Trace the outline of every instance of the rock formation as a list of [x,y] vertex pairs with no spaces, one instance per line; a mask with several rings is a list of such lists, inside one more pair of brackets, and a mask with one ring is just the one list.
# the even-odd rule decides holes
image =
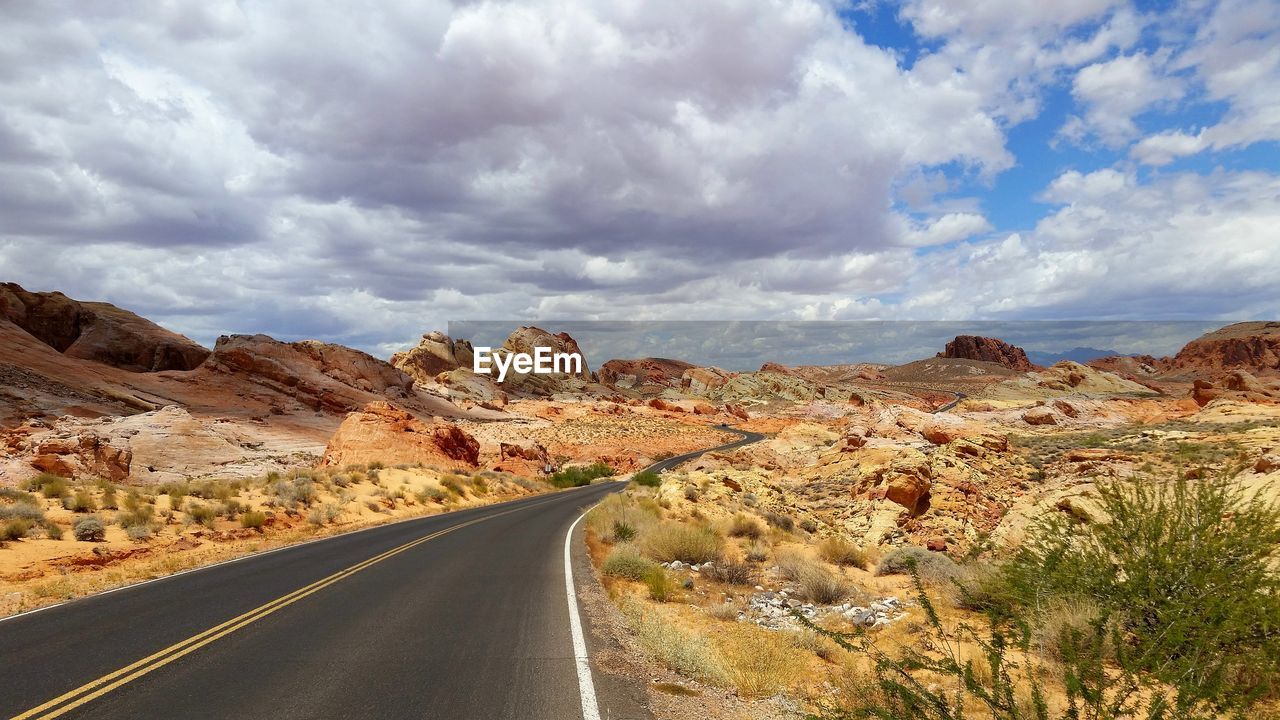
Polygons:
[[64,355],[92,361],[135,372],[152,372],[170,370],[191,370],[199,366],[209,354],[208,350],[187,338],[167,330],[139,316],[106,303],[76,301],[58,292],[47,293],[29,292],[14,283],[2,283],[0,287],[0,316]]
[[377,462],[389,464],[416,464],[471,470],[478,467],[480,446],[476,439],[456,426],[446,422],[430,422],[421,420],[402,408],[387,402],[374,402],[348,415],[328,443],[321,465],[332,466]]
[[1213,372],[1240,369],[1254,374],[1265,375],[1280,373],[1280,322],[1245,322],[1229,325],[1191,341],[1166,363],[1170,371],[1183,371],[1192,370]]
[[679,389],[684,372],[694,367],[691,363],[663,358],[641,358],[639,359],[615,359],[605,362],[599,369],[598,376],[601,383],[614,388],[629,388],[647,385]]
[[998,339],[979,336],[962,335],[947,343],[944,352],[938,353],[937,357],[944,358],[975,360],[992,362],[1020,372],[1029,371],[1036,369],[1027,356],[1024,350]]
[[394,354],[391,359],[391,365],[405,372],[419,382],[431,382],[440,374],[459,368],[468,368],[472,366],[473,354],[471,342],[464,340],[454,340],[442,332],[434,331],[423,336],[418,345],[410,350]]

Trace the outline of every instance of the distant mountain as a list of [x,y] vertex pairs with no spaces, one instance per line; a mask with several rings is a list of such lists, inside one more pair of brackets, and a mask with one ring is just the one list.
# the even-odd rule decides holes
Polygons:
[[1047,367],[1064,360],[1072,361],[1083,364],[1099,358],[1113,356],[1126,356],[1113,350],[1106,350],[1089,347],[1077,347],[1062,352],[1050,353],[1039,351],[1027,351],[1028,358],[1035,364]]

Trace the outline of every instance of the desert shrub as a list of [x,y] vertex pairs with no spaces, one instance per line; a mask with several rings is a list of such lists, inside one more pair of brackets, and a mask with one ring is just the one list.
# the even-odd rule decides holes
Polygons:
[[635,473],[631,478],[631,482],[637,485],[648,487],[659,487],[662,481],[660,475],[654,472],[647,470]]
[[433,502],[442,504],[448,499],[449,495],[446,491],[440,488],[432,487],[427,487],[414,494],[417,501],[423,504],[427,504]]
[[698,564],[715,560],[721,555],[722,539],[711,530],[672,522],[665,522],[655,526],[645,533],[643,540],[643,548],[649,556],[662,562],[679,561]]
[[105,536],[105,526],[101,518],[95,515],[92,515],[77,519],[73,526],[73,534],[76,539],[80,541],[91,542],[100,542],[104,540]]
[[37,504],[35,498],[29,496],[29,500],[23,499],[12,504],[0,504],[0,521],[18,519],[33,522],[43,521],[44,517],[44,509]]
[[726,602],[709,605],[706,609],[706,614],[711,617],[718,620],[732,622],[737,621],[740,612],[737,606],[731,602]]
[[667,602],[675,597],[677,589],[676,583],[663,567],[655,565],[645,572],[643,581],[647,589],[650,599],[660,602]]
[[876,565],[875,575],[880,576],[910,574],[913,566],[925,582],[929,584],[949,583],[959,572],[959,568],[953,560],[944,554],[913,546],[901,546],[884,555]]
[[51,521],[46,520],[42,526],[44,530],[46,537],[52,540],[61,540],[64,535],[64,531],[61,526]]
[[1056,514],[1033,525],[1026,542],[1004,568],[1004,578],[1017,602],[1024,608],[1042,607],[1051,599],[1088,597],[1097,603],[1101,615],[1114,621],[1136,670],[1149,673],[1174,688],[1172,702],[1179,711],[1207,702],[1220,712],[1236,711],[1280,690],[1280,591],[1280,578],[1274,569],[1280,557],[1280,508],[1255,496],[1248,496],[1229,479],[1217,478],[1196,481],[1105,483],[1098,487],[1102,522],[1080,523]]
[[152,523],[154,516],[154,506],[142,503],[134,493],[126,497],[126,510],[117,513],[115,522],[127,531],[134,527],[149,527]]
[[612,527],[611,538],[613,542],[628,542],[634,540],[637,534],[637,528],[624,520],[615,520]]
[[692,502],[696,502],[699,497],[699,489],[694,485],[686,485],[683,491],[683,495],[686,500]]
[[368,470],[374,472],[385,469],[385,463],[379,461],[375,461],[368,464]]
[[118,502],[116,488],[111,483],[107,482],[102,486],[101,508],[106,509],[114,510],[118,509]]
[[718,562],[708,567],[704,567],[701,572],[704,577],[714,581],[728,584],[745,586],[755,585],[757,577],[756,568],[747,563]]
[[815,533],[819,528],[819,524],[813,519],[806,518],[806,519],[799,523],[802,530],[809,533]]
[[456,496],[464,496],[464,490],[461,482],[461,478],[455,475],[445,475],[439,481],[442,488]]
[[135,541],[143,541],[149,539],[153,536],[153,530],[149,525],[143,524],[138,524],[125,527],[126,534],[129,539]]
[[758,497],[752,492],[748,492],[743,495],[742,500],[743,504],[749,507],[756,507],[758,504]]
[[550,476],[548,480],[554,487],[561,488],[578,487],[587,485],[599,478],[612,476],[615,472],[610,466],[601,462],[597,462],[589,466],[566,468]]
[[179,512],[183,509],[186,496],[185,489],[172,488],[166,492],[169,502],[169,510],[174,513]]
[[621,545],[612,550],[603,563],[601,570],[605,575],[633,580],[643,580],[656,565],[650,560],[644,557],[633,547],[626,545]]
[[215,509],[209,505],[193,502],[189,502],[186,510],[187,514],[191,521],[207,527],[212,527],[217,515]]
[[770,553],[770,547],[767,542],[756,540],[752,544],[748,549],[745,558],[748,562],[761,563],[769,559]]
[[832,537],[824,540],[818,546],[819,555],[828,562],[837,565],[856,567],[865,570],[869,563],[868,556],[862,548],[845,539],[838,537]]
[[797,584],[799,596],[806,601],[817,604],[833,604],[849,596],[853,589],[840,577],[832,573],[820,564],[801,555],[793,554],[779,558],[778,566],[783,577]]
[[478,495],[486,495],[489,491],[489,487],[486,480],[483,476],[478,475],[471,477],[470,482],[474,492]]
[[765,530],[759,520],[752,516],[741,513],[738,513],[732,518],[728,533],[734,537],[744,537],[754,539],[758,539],[764,534]]
[[64,497],[69,492],[66,478],[48,473],[41,473],[34,478],[28,488],[33,490],[38,489],[43,496],[51,499]]
[[636,632],[640,646],[646,653],[667,667],[688,677],[714,685],[725,685],[728,681],[720,656],[703,636],[685,631],[671,622],[660,613],[650,611],[639,601],[632,599],[622,603],[623,613]]
[[246,511],[240,517],[240,523],[243,528],[250,529],[262,529],[266,523],[267,518],[265,513],[261,511]]
[[614,494],[603,499],[586,517],[587,527],[606,543],[629,542],[639,537],[657,518],[660,511],[656,506],[624,494]]
[[64,508],[76,513],[82,513],[95,512],[97,509],[97,504],[89,493],[85,489],[81,489],[72,494],[68,494],[62,498],[62,503]]
[[737,690],[740,696],[748,698],[761,698],[773,695],[785,688],[802,672],[802,666],[788,636],[743,624],[728,629],[717,636],[715,644],[718,650],[729,681]]
[[794,530],[795,524],[793,518],[784,514],[772,511],[766,511],[763,515],[766,522],[771,526],[786,532],[790,532]]
[[308,507],[315,501],[316,493],[314,481],[308,476],[299,476],[291,478],[277,479],[268,485],[267,492],[278,500],[280,505],[287,508],[293,508],[300,504]]
[[14,518],[6,521],[0,526],[0,541],[10,541],[25,538],[31,530],[32,525],[31,521],[21,518]]
[[8,488],[0,487],[0,499],[14,503],[25,503],[32,504],[36,503],[36,498],[28,492],[12,488]]

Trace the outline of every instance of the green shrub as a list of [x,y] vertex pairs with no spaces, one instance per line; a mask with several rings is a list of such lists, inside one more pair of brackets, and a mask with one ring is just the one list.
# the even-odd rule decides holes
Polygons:
[[710,529],[690,526],[672,522],[667,522],[656,525],[646,532],[643,541],[644,551],[651,557],[662,562],[679,561],[698,564],[719,559],[722,547],[722,539]]
[[189,518],[194,522],[207,527],[213,527],[217,514],[214,508],[208,505],[193,502],[189,502],[186,511]]
[[882,557],[876,566],[875,575],[880,576],[910,574],[913,566],[927,584],[948,583],[959,574],[959,568],[953,560],[944,554],[913,546],[903,546],[894,549]]
[[631,478],[631,482],[637,485],[647,487],[659,487],[662,481],[661,477],[657,473],[647,470],[635,473]]
[[460,478],[455,475],[445,475],[439,481],[442,488],[454,495],[459,497],[463,496],[465,492]]
[[823,559],[832,564],[855,567],[865,570],[869,563],[867,555],[863,549],[845,539],[837,537],[831,537],[821,542],[818,547],[819,554]]
[[35,485],[29,489],[38,489],[43,496],[51,499],[64,497],[68,492],[68,487],[66,478],[48,473],[41,473],[31,482]]
[[1167,483],[1146,482],[1104,483],[1098,488],[1102,521],[1083,524],[1056,514],[1033,525],[1022,548],[1005,567],[1003,576],[1018,604],[1032,609],[1056,598],[1089,598],[1116,624],[1137,671],[1147,672],[1173,687],[1175,708],[1181,709],[1207,702],[1220,712],[1236,711],[1261,698],[1280,692],[1280,581],[1275,569],[1280,557],[1280,508],[1249,495],[1225,477],[1194,481],[1179,478]]
[[612,476],[615,472],[610,466],[601,462],[597,462],[589,466],[566,468],[550,476],[548,480],[553,486],[560,488],[581,487],[589,484],[595,479]]
[[77,520],[73,526],[73,535],[77,540],[87,542],[100,542],[104,540],[105,536],[105,526],[101,518],[95,515],[91,515]]
[[623,520],[615,520],[612,527],[611,538],[613,542],[628,542],[634,540],[637,534],[636,528],[631,524]]
[[91,495],[86,490],[82,489],[72,494],[68,494],[62,498],[62,503],[65,509],[69,510],[76,513],[82,513],[95,512],[97,509],[97,505]]
[[675,597],[677,588],[675,583],[665,569],[660,566],[653,566],[645,573],[643,580],[648,591],[650,599],[660,602],[667,602]]
[[62,527],[51,521],[44,521],[43,528],[47,537],[52,540],[61,540],[64,535],[64,531]]
[[250,529],[259,529],[263,528],[266,522],[267,518],[264,512],[260,511],[247,511],[240,516],[240,523],[243,528]]
[[19,518],[16,518],[5,521],[0,527],[0,541],[7,541],[18,540],[26,537],[31,529],[32,525],[30,520]]
[[624,545],[614,548],[606,558],[601,568],[602,573],[609,576],[635,580],[643,580],[652,569],[657,566],[653,562],[642,556],[631,546]]

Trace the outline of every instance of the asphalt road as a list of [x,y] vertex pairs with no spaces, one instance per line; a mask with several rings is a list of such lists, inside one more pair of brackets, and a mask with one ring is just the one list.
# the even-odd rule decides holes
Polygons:
[[[586,507],[626,484],[609,482],[548,495],[396,523],[265,553],[0,621],[0,718],[412,718],[556,720],[584,717],[566,587],[565,533]],[[703,451],[664,460],[651,468],[661,472]],[[761,435],[740,432],[744,439],[716,449],[727,449],[759,440]],[[610,717],[608,693],[598,699],[603,717]]]

